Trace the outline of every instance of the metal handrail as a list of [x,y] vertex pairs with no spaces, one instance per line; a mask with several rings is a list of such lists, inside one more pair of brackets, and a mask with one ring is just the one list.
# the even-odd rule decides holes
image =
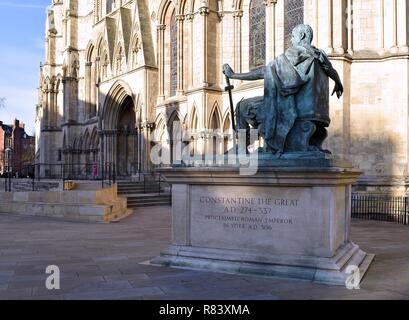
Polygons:
[[161,195],[162,193],[162,191],[163,183],[166,182],[166,178],[165,180],[163,176],[161,173],[150,172],[152,173],[141,173],[141,176],[143,176],[143,184],[144,188],[143,188],[145,195],[147,192],[147,177],[154,177],[154,181],[158,183],[158,194]]

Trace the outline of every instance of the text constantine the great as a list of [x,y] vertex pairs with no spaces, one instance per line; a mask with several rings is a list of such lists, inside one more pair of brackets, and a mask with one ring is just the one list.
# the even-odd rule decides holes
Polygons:
[[215,197],[208,197],[204,196],[200,198],[200,203],[207,204],[235,205],[265,205],[269,206],[292,207],[298,207],[299,203],[299,199],[276,199],[254,198],[243,198],[239,197],[235,198]]

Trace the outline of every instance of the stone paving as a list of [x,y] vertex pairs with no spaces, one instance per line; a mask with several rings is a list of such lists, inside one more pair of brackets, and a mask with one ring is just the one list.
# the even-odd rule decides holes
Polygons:
[[[170,207],[154,207],[140,210],[121,222],[113,224],[92,224],[63,222],[43,218],[24,216],[0,215],[0,299],[165,299],[169,300],[214,299],[229,300],[328,299],[409,299],[409,227],[386,223],[358,221],[353,221],[352,238],[366,251],[378,255],[363,282],[360,290],[348,290],[343,287],[333,287],[307,282],[172,269],[141,264],[160,253],[161,249],[166,248],[170,240]],[[46,275],[45,270],[48,265],[58,265],[61,271],[61,289],[57,291],[50,291],[45,288]]]

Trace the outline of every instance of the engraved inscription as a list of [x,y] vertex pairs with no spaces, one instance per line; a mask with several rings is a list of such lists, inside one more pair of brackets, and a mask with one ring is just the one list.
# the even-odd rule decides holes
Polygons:
[[225,230],[253,230],[251,231],[263,230],[267,231],[272,230],[274,225],[294,225],[295,219],[279,213],[281,208],[297,208],[300,204],[299,199],[268,198],[226,197],[221,197],[201,196],[199,200],[201,206],[212,207],[212,211],[204,215],[204,220],[211,222],[220,222]]
[[305,253],[303,248],[307,245],[316,246],[315,236],[322,237],[319,233],[314,232],[306,234],[307,230],[315,230],[315,226],[319,225],[318,216],[312,204],[311,188],[306,188],[242,186],[199,186],[191,186],[190,200],[190,242],[192,246],[208,248],[220,248],[238,250],[254,250],[264,253],[282,254],[289,253]]

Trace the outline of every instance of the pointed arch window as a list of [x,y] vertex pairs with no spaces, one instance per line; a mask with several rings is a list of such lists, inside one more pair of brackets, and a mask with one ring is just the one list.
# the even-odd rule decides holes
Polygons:
[[139,36],[135,36],[135,37],[132,49],[132,67],[135,68],[138,66],[138,54],[141,48],[141,45]]
[[198,118],[196,110],[196,107],[194,107],[192,117],[191,116],[190,132],[191,136],[190,137],[190,155],[193,156],[194,156],[197,151],[197,143],[198,123]]
[[114,0],[106,0],[106,14],[108,14],[113,11],[114,7]]
[[120,46],[118,52],[116,59],[116,73],[117,75],[121,74],[123,67],[122,69],[123,61],[123,55],[122,46]]
[[216,105],[215,109],[214,107],[213,113],[210,119],[209,128],[211,131],[212,136],[210,141],[209,139],[208,150],[209,151],[207,151],[209,155],[213,154],[214,156],[222,154],[223,140],[223,136],[221,133],[222,124],[221,121],[221,117],[219,116],[220,112],[219,111],[219,107]]
[[108,70],[109,60],[108,55],[106,52],[103,57],[105,58],[103,58],[102,67],[102,79],[107,79],[108,75]]
[[96,87],[98,75],[97,76],[97,71],[95,54],[95,50],[93,46],[91,46],[87,54],[87,58],[85,74],[85,83],[86,105],[86,116],[88,119],[96,116],[97,92],[97,87]]
[[250,4],[249,15],[249,65],[250,69],[254,69],[265,65],[266,61],[266,6],[264,0],[251,0]]
[[298,25],[304,23],[304,0],[285,0],[285,49],[289,48],[291,45],[291,34],[293,29]]
[[170,24],[170,96],[175,96],[176,94],[177,82],[177,27],[175,14],[175,10],[174,10],[171,17]]

